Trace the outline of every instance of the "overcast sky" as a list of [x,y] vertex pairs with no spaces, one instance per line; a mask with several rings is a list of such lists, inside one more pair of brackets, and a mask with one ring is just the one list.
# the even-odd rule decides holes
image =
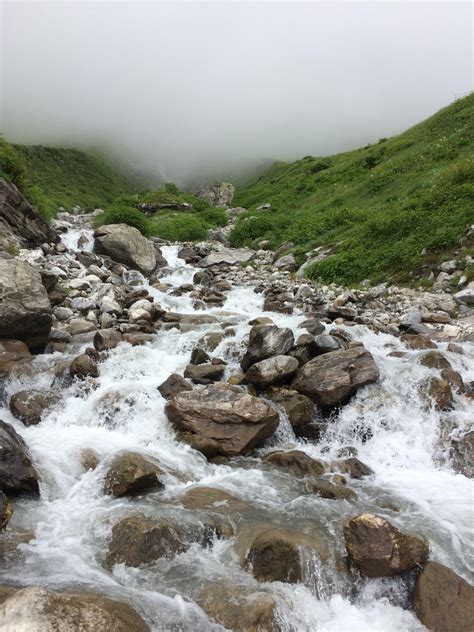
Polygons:
[[291,160],[308,154],[323,155],[353,148],[401,131],[472,90],[472,7],[470,2],[313,2],[309,3],[243,2],[25,2],[3,1],[2,30],[2,129],[7,139],[18,142],[111,146],[125,161],[183,184],[198,176],[212,179],[238,166],[263,159]]

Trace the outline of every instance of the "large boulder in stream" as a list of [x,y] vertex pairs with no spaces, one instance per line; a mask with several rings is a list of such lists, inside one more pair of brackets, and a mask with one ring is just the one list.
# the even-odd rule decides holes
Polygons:
[[275,325],[254,325],[250,331],[247,351],[242,359],[241,364],[242,369],[246,371],[254,364],[258,362],[277,355],[286,355],[292,348],[294,344],[294,335],[290,328],[280,328]]
[[50,391],[48,392],[36,390],[24,390],[16,393],[11,397],[9,405],[12,415],[23,422],[25,426],[36,425],[42,420],[43,413],[49,408],[55,405],[62,398],[58,392]]
[[197,435],[214,446],[217,454],[232,456],[245,453],[259,445],[274,433],[279,423],[278,413],[265,402],[242,391],[228,384],[220,384],[206,387],[202,390],[181,392],[166,404],[165,411],[169,419],[177,429]]
[[151,275],[157,266],[156,251],[153,243],[141,234],[136,228],[123,224],[110,224],[102,226],[95,231],[94,235],[95,239],[94,246],[95,252],[109,256],[115,261],[137,270],[147,276]]
[[38,475],[32,464],[31,456],[25,443],[10,424],[0,420],[0,489],[8,494],[28,493],[39,494]]
[[25,261],[9,257],[0,257],[0,339],[14,339],[24,341],[32,351],[41,349],[46,345],[52,324],[52,308],[45,287],[43,286],[40,273]]
[[361,514],[345,522],[343,530],[347,551],[350,559],[360,571],[364,575],[368,577],[383,577],[399,575],[422,565],[426,563],[429,553],[428,541],[423,537],[403,532],[382,517],[370,514]]
[[104,493],[119,497],[160,490],[164,488],[164,484],[162,481],[164,474],[163,470],[155,463],[136,452],[123,452],[115,457],[112,461],[107,472],[104,483]]
[[418,574],[413,595],[413,607],[421,623],[432,632],[472,632],[474,624],[474,587],[447,567],[435,562],[428,562],[422,571]]
[[335,406],[343,402],[361,387],[377,381],[379,377],[379,371],[370,352],[363,347],[356,347],[345,350],[334,351],[317,357],[305,364],[299,371],[292,384],[292,388],[312,399],[315,403],[325,406]]
[[150,628],[136,611],[127,604],[107,598],[99,594],[82,592],[53,592],[40,587],[30,587],[19,589],[7,587],[0,587],[0,629],[4,632],[143,632],[150,632]]
[[298,360],[290,356],[282,355],[278,355],[273,357],[263,360],[252,365],[245,375],[246,380],[255,386],[260,389],[264,389],[274,385],[283,384],[290,381],[291,377],[295,374],[299,366]]
[[297,476],[320,476],[325,473],[325,467],[322,461],[313,458],[304,452],[299,450],[291,450],[289,451],[277,451],[269,453],[262,458],[263,462],[271,464],[286,470]]

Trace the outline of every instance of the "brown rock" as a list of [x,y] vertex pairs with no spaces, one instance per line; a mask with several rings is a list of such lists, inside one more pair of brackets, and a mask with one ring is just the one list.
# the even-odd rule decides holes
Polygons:
[[465,386],[461,375],[457,372],[451,369],[443,369],[440,374],[442,379],[446,381],[456,392],[461,394],[465,392]]
[[223,490],[209,487],[194,487],[187,492],[180,500],[181,504],[187,509],[209,511],[228,514],[233,512],[240,511],[247,509],[248,505],[243,501]]
[[280,451],[272,452],[264,456],[262,460],[265,463],[269,463],[290,471],[297,476],[319,476],[325,473],[325,465],[320,461],[311,457],[304,452],[297,450],[290,451]]
[[90,448],[86,448],[81,451],[80,459],[82,467],[86,471],[95,470],[100,462],[100,458],[96,451]]
[[363,386],[376,381],[379,377],[378,369],[371,354],[363,346],[351,349],[331,352],[315,358],[300,368],[292,384],[292,388],[309,397],[316,403],[325,406],[334,406],[341,403]]
[[133,495],[163,489],[164,485],[162,481],[164,474],[159,466],[138,453],[132,452],[124,452],[114,458],[108,470],[105,478],[104,489],[105,493],[119,497],[126,495]]
[[12,426],[0,420],[0,489],[9,494],[26,493],[39,494],[38,475],[32,464],[31,457],[24,441],[16,432]]
[[368,476],[374,474],[374,471],[356,457],[350,457],[335,463],[336,469],[341,472],[348,475],[352,478],[359,479],[365,476]]
[[12,508],[6,495],[0,490],[0,530],[4,530],[6,527],[13,513]]
[[245,375],[247,381],[260,389],[264,389],[274,385],[281,384],[288,382],[297,370],[299,365],[297,359],[290,356],[278,355],[273,357],[257,362],[249,368]]
[[196,384],[207,385],[220,380],[223,376],[225,369],[224,365],[202,364],[197,365],[189,364],[184,373],[184,377],[190,378],[192,382]]
[[83,353],[75,358],[72,362],[70,366],[70,373],[71,377],[76,377],[80,379],[83,379],[87,377],[99,377],[99,372],[98,367],[96,363],[87,353]]
[[421,355],[419,360],[420,364],[429,368],[444,369],[451,369],[451,365],[444,355],[438,351],[434,350],[425,352]]
[[464,434],[462,437],[451,440],[451,457],[454,470],[464,475],[469,478],[474,478],[474,429]]
[[453,406],[453,401],[451,388],[448,382],[442,378],[434,377],[422,384],[420,393],[427,403],[428,406],[433,405],[436,410],[450,410]]
[[357,498],[357,494],[352,490],[341,484],[334,484],[325,479],[318,478],[308,481],[306,484],[306,488],[309,492],[314,493],[326,499],[344,499],[351,500]]
[[115,348],[123,339],[122,333],[112,328],[104,329],[98,330],[94,336],[93,344],[96,350],[100,352],[105,350],[109,350]]
[[255,363],[277,355],[286,355],[294,345],[294,337],[290,328],[280,328],[275,325],[254,325],[250,331],[248,348],[241,362],[241,368],[246,371]]
[[412,349],[436,349],[437,345],[425,334],[410,334],[406,333],[406,334],[401,335],[400,340],[406,344],[406,346]]
[[421,623],[432,632],[472,632],[474,620],[474,587],[447,567],[435,562],[428,562],[417,577],[413,598],[413,607]]
[[362,574],[371,577],[381,577],[398,575],[424,564],[428,560],[429,547],[426,539],[417,535],[408,534],[401,531],[382,517],[370,514],[361,514],[345,522],[343,529],[348,554],[350,559],[359,569]]
[[315,404],[307,397],[294,391],[282,388],[283,389],[270,389],[267,394],[269,398],[281,405],[284,409],[293,428],[295,429],[311,422],[315,415]]
[[179,393],[192,390],[192,387],[186,379],[178,374],[173,373],[159,386],[157,387],[160,393],[164,399],[170,399]]
[[31,354],[26,344],[19,340],[10,340],[6,339],[4,340],[0,340],[0,377],[4,377],[10,374],[10,373],[15,367],[23,365],[30,362],[31,358]]
[[39,390],[24,390],[16,393],[11,397],[9,406],[12,415],[23,422],[25,426],[35,425],[41,422],[43,413],[49,408],[53,406],[59,401],[61,397],[59,393],[38,391]]

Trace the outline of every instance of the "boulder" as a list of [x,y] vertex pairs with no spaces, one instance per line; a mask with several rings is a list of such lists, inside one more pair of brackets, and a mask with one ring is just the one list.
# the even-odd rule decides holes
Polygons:
[[275,269],[283,271],[288,271],[293,272],[297,270],[298,268],[295,258],[293,254],[288,254],[282,256],[275,261],[273,265]]
[[292,384],[292,388],[312,399],[315,403],[325,406],[335,406],[343,402],[361,387],[374,382],[379,378],[379,372],[372,355],[363,347],[356,347],[350,349],[330,352],[315,358],[300,368]]
[[164,399],[169,399],[173,397],[179,393],[192,390],[192,387],[186,379],[178,374],[173,373],[160,385],[157,387],[160,393]]
[[196,364],[189,364],[185,370],[184,375],[185,378],[189,378],[194,383],[204,385],[218,381],[223,377],[225,369],[224,365],[204,364],[194,365]]
[[345,522],[343,530],[347,551],[350,559],[360,571],[364,575],[368,577],[382,577],[398,575],[423,565],[428,560],[429,548],[427,540],[421,536],[404,533],[382,517],[370,514],[361,514]]
[[209,185],[199,190],[197,196],[210,204],[211,206],[223,208],[228,208],[230,205],[234,196],[235,190],[234,186],[230,183],[226,182],[222,182]]
[[352,500],[357,498],[357,495],[354,491],[342,484],[335,484],[325,479],[317,478],[306,482],[306,489],[310,492],[316,494],[321,497],[327,499],[341,499]]
[[420,356],[419,361],[420,364],[429,368],[444,369],[451,369],[451,364],[443,354],[436,350],[432,350],[424,353]]
[[31,360],[31,355],[27,345],[23,342],[18,340],[0,340],[0,378],[8,375],[17,367],[24,365],[29,364]]
[[346,346],[341,339],[335,336],[328,334],[321,334],[316,336],[313,340],[311,345],[311,349],[313,357],[315,357],[327,353],[340,350],[346,348]]
[[88,377],[99,377],[99,372],[97,364],[94,359],[90,357],[87,353],[83,353],[75,358],[72,362],[69,370],[71,377],[75,377],[81,379]]
[[9,494],[26,493],[39,494],[38,475],[32,464],[31,456],[25,443],[10,424],[0,420],[0,489]]
[[298,360],[290,356],[282,355],[278,355],[255,363],[249,368],[245,375],[246,380],[255,386],[260,389],[264,389],[274,385],[282,384],[288,382],[296,372],[299,366]]
[[243,248],[239,249],[232,249],[221,246],[215,251],[210,253],[210,254],[200,261],[199,265],[204,268],[212,266],[229,266],[236,265],[240,263],[246,262],[253,258],[255,254],[255,251]]
[[343,473],[348,475],[352,478],[359,479],[365,476],[368,476],[374,474],[374,471],[356,457],[352,456],[345,459],[334,464],[336,470]]
[[413,597],[413,607],[417,616],[423,625],[431,632],[472,632],[474,619],[474,587],[450,569],[436,562],[428,562],[417,576]]
[[448,410],[452,409],[453,405],[452,391],[449,382],[439,377],[433,377],[422,383],[420,393],[428,406],[433,406],[437,410]]
[[276,601],[270,592],[255,591],[248,587],[217,583],[208,586],[200,593],[197,602],[212,619],[231,632],[276,632],[279,628],[275,620]]
[[243,501],[223,490],[209,487],[194,487],[185,493],[185,495],[179,500],[186,509],[208,511],[227,514],[247,509],[248,505]]
[[286,355],[294,345],[294,337],[290,328],[280,328],[275,325],[262,325],[264,326],[254,325],[250,331],[248,348],[241,362],[241,366],[244,371],[248,370],[252,364],[271,357],[279,355]]
[[417,334],[410,334],[406,333],[408,334],[403,334],[399,339],[406,344],[409,348],[414,349],[436,349],[437,345],[425,334],[421,333]]
[[14,184],[0,177],[0,247],[5,249],[12,245],[27,248],[37,247],[44,243],[57,242],[59,238],[56,232],[44,219],[26,200]]
[[282,388],[278,389],[271,389],[267,394],[268,397],[283,407],[288,417],[290,423],[294,430],[313,421],[315,414],[315,404],[307,397],[294,391]]
[[289,451],[277,451],[269,453],[262,458],[262,462],[275,465],[291,472],[297,476],[321,476],[325,471],[325,466],[320,460],[314,459],[304,452],[297,450],[291,450]]
[[466,432],[463,436],[451,440],[451,457],[453,468],[456,472],[460,473],[469,478],[474,478],[474,430]]
[[220,454],[231,456],[244,453],[261,444],[264,440],[272,435],[277,428],[279,419],[276,411],[263,401],[241,391],[237,387],[226,384],[207,386],[203,390],[181,392],[166,404],[165,411],[169,419],[177,429],[192,433],[215,442]]
[[211,359],[209,355],[205,350],[198,346],[196,346],[193,350],[191,354],[190,364],[197,365],[208,363]]
[[469,306],[474,305],[474,284],[470,283],[468,287],[458,292],[454,295],[454,299],[458,302]]
[[36,390],[24,390],[16,393],[11,397],[9,406],[12,415],[23,422],[25,426],[35,425],[41,422],[43,413],[49,408],[55,405],[61,398],[60,394],[51,391],[47,392]]
[[29,264],[18,259],[0,257],[0,338],[21,340],[25,342],[32,351],[41,350],[46,344],[52,324],[52,308],[45,288],[42,283],[40,273]]
[[100,352],[100,351],[109,350],[115,348],[123,339],[122,333],[113,328],[103,329],[97,331],[94,337],[93,343],[96,350]]
[[149,628],[135,610],[128,605],[95,593],[75,592],[64,592],[58,593],[38,587],[29,587],[20,589],[7,589],[7,596],[0,605],[0,627],[3,632],[140,632],[151,632]]
[[124,452],[115,457],[109,467],[104,482],[104,489],[105,493],[117,497],[121,497],[127,495],[134,495],[163,489],[164,485],[162,481],[164,473],[158,465],[138,453],[132,452]]
[[102,226],[95,231],[94,235],[95,239],[94,246],[95,252],[111,257],[115,261],[124,264],[130,268],[135,269],[148,276],[154,271],[157,265],[156,252],[154,245],[135,228],[124,224],[112,224]]
[[5,529],[13,513],[12,508],[7,497],[2,490],[0,493],[0,531]]

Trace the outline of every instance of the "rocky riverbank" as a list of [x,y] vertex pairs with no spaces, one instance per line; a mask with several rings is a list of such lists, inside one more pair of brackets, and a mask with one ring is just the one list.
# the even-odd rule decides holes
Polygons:
[[473,473],[473,287],[451,293],[441,288],[429,292],[381,285],[357,290],[309,283],[297,275],[293,256],[264,250],[231,249],[219,242],[172,245],[142,236],[136,229],[120,224],[91,229],[92,214],[59,214],[50,241],[0,255],[0,393],[1,401],[0,456],[2,588],[0,610],[1,629],[55,629],[60,619],[64,630],[98,630],[264,630],[357,629],[467,631],[473,616],[467,533],[473,516],[468,491]]

